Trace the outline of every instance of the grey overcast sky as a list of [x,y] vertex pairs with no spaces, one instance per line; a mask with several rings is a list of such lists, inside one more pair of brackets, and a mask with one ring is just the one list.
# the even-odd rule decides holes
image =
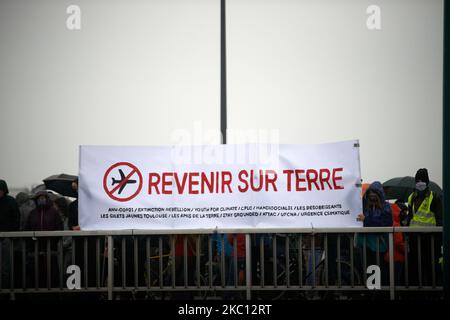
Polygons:
[[[29,188],[53,173],[78,173],[78,146],[83,144],[132,145],[158,145],[173,144],[174,132],[182,128],[193,133],[200,125],[203,130],[219,130],[220,80],[220,0],[213,0],[32,0],[0,0],[0,176],[13,188]],[[278,130],[281,143],[319,143],[353,139],[360,139],[362,177],[367,182],[414,174],[417,168],[428,167],[431,179],[442,185],[442,75],[443,53],[443,0],[227,0],[228,92],[228,121],[230,129]],[[81,8],[81,30],[68,30],[66,9],[73,3]],[[371,4],[381,8],[381,30],[368,30],[366,23],[369,16],[365,11]],[[204,143],[219,142],[218,138],[205,139]]]

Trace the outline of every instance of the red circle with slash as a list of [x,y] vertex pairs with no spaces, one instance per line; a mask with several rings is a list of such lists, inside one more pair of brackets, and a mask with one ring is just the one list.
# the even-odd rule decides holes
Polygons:
[[[132,164],[128,162],[120,162],[111,166],[106,172],[103,179],[103,186],[106,193],[110,198],[117,201],[124,202],[128,201],[136,197],[140,192],[142,188],[143,180],[142,175],[138,168]],[[107,179],[111,171],[120,166],[126,166],[131,168],[131,172],[116,186],[109,190],[107,186]],[[132,177],[136,172],[139,178],[139,184],[137,189],[132,195],[125,198],[121,198],[114,195],[114,191],[115,192]]]

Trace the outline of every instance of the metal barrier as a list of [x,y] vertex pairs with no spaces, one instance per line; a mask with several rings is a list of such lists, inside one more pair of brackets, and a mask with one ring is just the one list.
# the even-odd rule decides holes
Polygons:
[[[218,233],[213,230],[164,230],[84,231],[18,232],[0,233],[0,296],[14,299],[19,295],[51,294],[69,296],[76,292],[96,294],[98,298],[113,299],[124,295],[128,298],[151,299],[224,299],[231,297],[246,299],[365,299],[375,294],[382,295],[389,299],[424,291],[432,292],[437,299],[443,295],[441,258],[442,228],[404,228],[384,227],[380,228],[266,229],[262,230],[222,230]],[[372,264],[380,267],[380,287],[376,290],[368,290],[367,281],[374,277],[366,269]],[[80,288],[70,289],[67,284],[73,282],[75,286],[77,281],[67,269],[71,264],[80,267]]]

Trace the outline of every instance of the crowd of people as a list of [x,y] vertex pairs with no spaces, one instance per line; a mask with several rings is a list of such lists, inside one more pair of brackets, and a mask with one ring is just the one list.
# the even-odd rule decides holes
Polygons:
[[[443,207],[441,197],[429,188],[430,181],[427,169],[423,168],[417,171],[415,177],[415,188],[408,198],[407,204],[399,200],[392,204],[386,200],[382,184],[376,180],[369,186],[361,198],[363,211],[357,218],[366,227],[385,227],[389,226],[420,227],[442,226]],[[0,179],[0,232],[23,231],[81,230],[78,221],[78,199],[69,202],[66,197],[54,195],[43,190],[31,195],[21,192],[14,198],[10,196],[6,181]],[[417,284],[419,264],[423,283],[430,284],[433,264],[436,268],[437,274],[442,267],[441,246],[441,237],[422,236],[420,257],[417,249],[419,245],[417,237],[410,237],[408,246],[405,246],[405,235],[401,233],[394,233],[394,255],[396,282],[404,280],[405,258],[407,254],[410,260],[409,277],[411,284]],[[225,281],[227,285],[243,285],[245,265],[245,236],[241,234],[227,234],[222,237],[215,233],[212,238],[215,244],[214,253],[215,259],[225,258],[224,264],[227,271]],[[387,235],[363,233],[357,235],[354,245],[356,251],[365,249],[366,265],[382,264],[383,280],[386,284],[389,258]],[[184,285],[184,255],[187,255],[188,273],[193,274],[195,267],[195,259],[196,237],[181,235],[175,237],[176,272],[179,276],[176,285]],[[270,257],[273,251],[271,247],[273,234],[257,234],[252,237],[253,250],[252,248],[253,275],[258,273],[256,265],[260,258],[260,254]],[[336,245],[337,237],[330,234],[328,238],[328,249],[327,253],[329,263],[330,281],[336,281],[336,272],[337,264],[331,263],[337,259]],[[65,252],[64,265],[72,263],[72,241],[64,241]],[[77,264],[83,266],[83,242],[74,249]],[[315,259],[316,263],[320,260],[320,255],[324,250],[319,236],[316,243],[319,253]],[[2,276],[8,273],[7,259],[2,259]],[[96,242],[91,240],[87,243],[90,253],[95,252]],[[7,253],[10,247],[2,240],[2,253]],[[78,182],[76,179],[72,185],[73,190],[78,191]],[[89,273],[95,274],[95,264],[88,268]],[[269,263],[266,272],[271,279],[271,267]],[[260,251],[260,242],[264,243],[264,252]],[[88,257],[90,261],[95,261],[95,254]],[[185,237],[188,245],[186,253],[184,247]],[[194,277],[190,277],[189,286],[194,281]],[[309,261],[316,252],[310,252]],[[57,261],[51,260],[57,270]],[[279,245],[283,248],[284,242],[280,240]],[[316,268],[309,263],[310,270]],[[236,260],[238,270],[234,270]],[[144,265],[138,269],[143,272]],[[9,280],[4,278],[4,284]],[[235,282],[236,274],[238,283]]]
[[[443,216],[443,207],[442,200],[439,195],[429,189],[430,180],[427,169],[421,168],[415,174],[415,190],[409,195],[407,204],[397,201],[391,205],[387,200],[380,182],[373,182],[363,196],[363,213],[358,217],[363,223],[364,227],[383,227],[387,226],[406,227],[425,227],[442,226]],[[405,284],[404,271],[405,255],[408,255],[409,262],[409,283],[413,285],[432,285],[433,265],[434,267],[435,281],[439,282],[443,264],[441,253],[442,237],[435,237],[431,234],[423,233],[419,244],[417,235],[408,237],[407,251],[405,251],[405,235],[397,232],[394,236],[394,255],[396,282]],[[369,234],[364,237],[368,248],[367,265],[373,265],[380,261],[386,265],[389,261],[387,236],[383,236],[377,245],[375,236]],[[385,267],[382,274],[386,283],[387,280],[387,268]]]
[[[15,198],[9,195],[9,191],[8,186],[5,180],[0,180],[0,232],[25,231],[47,231],[70,230],[80,230],[78,223],[78,200],[70,201],[65,197],[50,193],[44,190],[39,191],[31,195],[24,192],[19,192]],[[78,182],[76,179],[72,184],[73,189],[78,190]]]

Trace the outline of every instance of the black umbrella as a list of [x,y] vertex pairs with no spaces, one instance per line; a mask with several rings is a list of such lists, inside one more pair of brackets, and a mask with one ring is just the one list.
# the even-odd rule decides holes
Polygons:
[[74,175],[62,174],[58,174],[60,175],[53,175],[43,180],[43,181],[45,185],[48,190],[52,190],[64,196],[73,197],[77,197],[77,196],[76,192],[72,189],[72,182],[74,182],[78,177]]
[[[404,177],[399,177],[393,178],[387,181],[382,184],[386,195],[386,199],[398,199],[405,203],[407,202],[410,194],[414,192],[415,188],[415,178],[410,176],[406,176]],[[442,197],[443,192],[439,185],[434,182],[430,181],[429,186],[430,190],[435,193]]]

